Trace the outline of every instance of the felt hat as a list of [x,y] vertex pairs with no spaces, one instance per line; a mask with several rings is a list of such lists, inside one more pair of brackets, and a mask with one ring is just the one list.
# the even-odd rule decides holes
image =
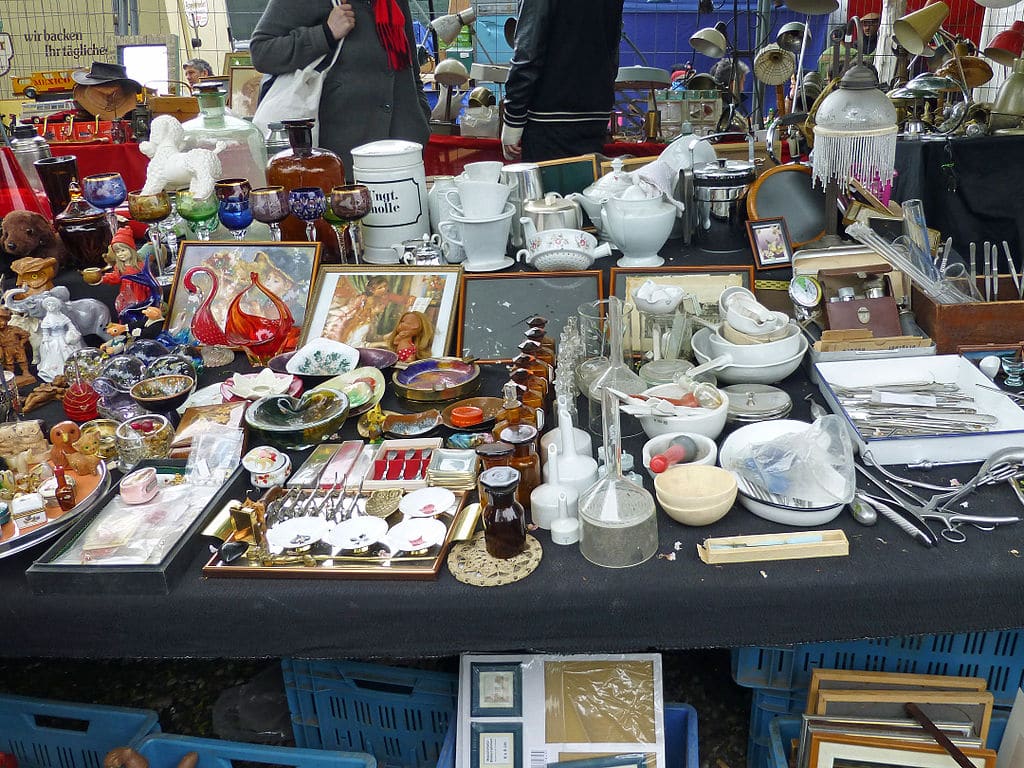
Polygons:
[[137,103],[136,95],[137,91],[123,82],[112,82],[101,85],[75,85],[73,92],[73,97],[80,107],[91,115],[104,120],[112,120],[117,119],[132,111]]
[[129,226],[124,226],[119,228],[112,238],[111,241],[111,245],[118,243],[126,245],[134,249],[136,246],[136,242],[131,229]]
[[77,70],[72,72],[71,76],[75,83],[86,86],[97,85],[102,85],[114,82],[121,82],[130,87],[134,88],[135,93],[141,92],[142,87],[138,82],[129,78],[126,69],[123,65],[104,62],[93,62],[89,71]]

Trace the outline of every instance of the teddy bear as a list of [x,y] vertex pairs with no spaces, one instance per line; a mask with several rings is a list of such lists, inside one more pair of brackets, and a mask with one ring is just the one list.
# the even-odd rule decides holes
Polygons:
[[[48,220],[38,213],[24,210],[14,210],[4,216],[0,225],[0,251],[10,260],[28,257],[34,257],[42,259],[53,259],[56,265],[63,264],[67,257],[67,249]],[[9,261],[5,261],[3,265],[6,274],[13,275]]]

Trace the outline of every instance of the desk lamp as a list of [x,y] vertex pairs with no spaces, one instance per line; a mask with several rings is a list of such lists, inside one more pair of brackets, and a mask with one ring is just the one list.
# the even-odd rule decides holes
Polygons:
[[[456,40],[463,26],[468,27],[472,36],[476,39],[476,35],[473,23],[476,19],[476,10],[472,6],[458,13],[441,16],[431,21],[429,25],[431,30],[436,34],[439,41],[449,46]],[[490,64],[495,64],[494,60],[484,46],[476,45]]]
[[713,27],[708,27],[697,30],[690,38],[689,42],[694,51],[705,55],[711,58],[720,59],[726,54],[728,44],[725,34],[727,26],[724,22],[719,22]]
[[637,90],[648,91],[648,103],[644,121],[644,132],[646,141],[657,141],[660,133],[660,114],[657,107],[655,90],[659,88],[667,88],[670,83],[670,73],[666,70],[654,67],[644,66],[625,66],[618,69],[615,85],[616,90]]
[[984,50],[984,55],[1000,64],[1011,67],[1016,59],[1020,58],[1024,47],[1024,21],[1013,21],[1010,28],[1002,31],[995,35]]
[[837,87],[821,103],[815,116],[812,176],[815,181],[821,180],[826,192],[826,214],[825,247],[838,243],[836,214],[839,185],[855,179],[870,188],[890,184],[894,175],[895,155],[898,128],[896,110],[892,102],[879,88],[879,80],[874,68],[864,63],[861,42],[863,37],[858,16],[850,20],[857,25],[857,56],[854,64],[844,72]]
[[776,90],[777,112],[780,117],[786,114],[783,85],[788,82],[796,70],[796,58],[794,54],[782,48],[777,44],[770,43],[759,50],[753,60],[753,71],[756,78],[767,86],[774,86]]
[[996,97],[992,104],[989,120],[990,130],[995,132],[1006,131],[1011,131],[1019,127],[1024,117],[1024,58],[1019,58],[1014,61],[1011,73],[998,89]]

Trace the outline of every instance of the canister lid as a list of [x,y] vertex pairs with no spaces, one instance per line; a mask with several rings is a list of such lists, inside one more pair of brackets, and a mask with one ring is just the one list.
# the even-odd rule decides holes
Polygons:
[[755,383],[744,383],[722,387],[721,390],[727,394],[729,399],[728,418],[730,422],[748,423],[783,418],[792,410],[792,400],[788,393],[778,387]]
[[479,476],[480,483],[486,488],[492,491],[500,492],[513,490],[518,484],[520,480],[520,473],[512,467],[500,466],[483,471]]
[[419,143],[402,140],[389,139],[372,142],[356,147],[351,150],[354,168],[367,169],[386,169],[406,166],[417,163],[422,163],[423,146]]
[[693,170],[695,182],[698,186],[708,186],[709,182],[717,184],[722,182],[730,184],[749,183],[754,180],[754,165],[748,161],[719,159],[715,162],[711,162],[696,166]]

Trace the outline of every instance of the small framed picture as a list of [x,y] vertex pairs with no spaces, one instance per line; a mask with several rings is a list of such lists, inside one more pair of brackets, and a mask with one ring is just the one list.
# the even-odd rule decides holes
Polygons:
[[771,269],[789,266],[792,262],[793,254],[785,219],[780,217],[748,221],[746,225],[757,269]]
[[522,672],[519,662],[497,663],[474,663],[471,668],[471,717],[522,717]]
[[523,768],[523,725],[519,722],[506,722],[494,723],[472,722],[470,728],[471,737],[470,768]]
[[252,66],[232,66],[229,72],[229,90],[227,103],[236,116],[243,118],[251,118],[255,113],[259,98],[260,86],[263,75]]

